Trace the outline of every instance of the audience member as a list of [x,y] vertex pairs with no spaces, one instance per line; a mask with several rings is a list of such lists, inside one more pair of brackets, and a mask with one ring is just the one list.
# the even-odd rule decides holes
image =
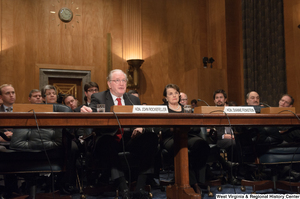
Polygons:
[[63,99],[63,105],[64,103],[67,107],[68,105],[74,112],[74,108],[75,110],[78,106],[78,101],[74,96],[70,94],[66,94]]
[[229,101],[228,104],[228,106],[238,106],[237,102],[233,101]]
[[100,92],[99,91],[99,87],[97,83],[95,82],[90,82],[86,84],[85,83],[84,88],[86,99],[86,104],[84,105],[88,106],[89,106],[89,105],[91,102],[91,98],[92,94]]
[[[258,145],[257,146],[258,155],[263,154],[266,149],[267,151],[270,146],[275,146],[282,143],[291,143],[300,142],[300,128],[296,126],[295,127],[283,126],[281,127],[265,127],[261,129],[260,129],[257,141]],[[280,172],[280,178],[287,181],[291,181],[296,182],[300,180],[300,173],[297,172],[293,170],[290,164],[284,167]],[[284,94],[279,101],[279,107],[291,107],[293,106],[294,100],[292,96],[288,94]],[[300,165],[296,165],[297,168]]]
[[[13,110],[13,104],[15,103],[16,97],[15,91],[14,87],[10,84],[4,84],[0,86],[0,98],[3,102],[3,103],[0,107],[0,112],[12,112]],[[10,198],[13,192],[18,192],[17,178],[15,174],[4,175],[5,189],[5,194],[4,192],[5,198]],[[6,150],[4,149],[9,148],[10,141],[13,135],[13,129],[0,129],[0,144],[1,150]]]
[[197,108],[197,101],[198,100],[194,99],[192,101],[191,99],[191,104],[193,111],[196,106]]
[[279,102],[279,107],[292,107],[294,102],[294,98],[290,95],[289,94],[286,94],[282,95],[282,96]]
[[[0,112],[12,112],[13,110],[13,104],[15,103],[16,97],[15,91],[13,86],[10,84],[4,84],[0,86],[0,99],[2,99],[3,103],[0,107]],[[13,134],[13,130],[11,129],[0,129],[0,136],[1,134],[0,140],[0,144],[1,142],[3,146],[4,145],[8,146],[9,144],[9,142]]]
[[188,103],[188,98],[186,94],[182,92],[180,94],[180,100],[181,98],[180,103],[182,105],[187,105]]
[[31,90],[29,94],[28,101],[32,104],[38,104],[43,103],[42,94],[41,96],[41,91],[37,89],[32,89],[34,90]]
[[225,106],[227,101],[227,95],[225,91],[221,89],[216,91],[215,91],[213,95],[213,99],[214,99],[215,106]]
[[[210,136],[215,143],[216,143],[218,147],[222,149],[226,149],[229,161],[225,161],[224,157],[219,156],[218,159],[224,168],[228,170],[232,167],[238,165],[238,163],[233,163],[236,162],[237,160],[237,154],[235,138],[233,131],[230,127],[217,127],[213,129],[208,129]],[[226,92],[222,89],[219,89],[214,92],[213,96],[214,102],[216,106],[225,106],[227,101],[227,96]],[[230,179],[230,180],[235,181],[234,179]]]
[[[264,127],[264,131],[263,129],[259,134],[258,142],[267,142],[271,144],[279,144],[283,142],[281,141],[290,142],[300,142],[300,130],[298,126],[292,127],[287,126],[283,127]],[[279,101],[279,107],[292,107],[294,102],[294,101],[293,97],[288,94],[284,94]]]
[[130,90],[129,89],[128,94],[131,94],[137,97],[139,97],[138,91],[136,90]]
[[57,91],[55,87],[51,85],[46,85],[42,88],[41,92],[44,103],[49,104],[53,104],[57,103]]
[[246,96],[246,101],[247,105],[252,106],[259,106],[260,104],[260,98],[258,93],[254,91],[249,92]]
[[[149,174],[153,174],[154,156],[157,149],[158,141],[157,135],[150,129],[138,128],[129,130],[125,129],[112,129],[102,128],[100,129],[96,129],[96,133],[98,136],[96,142],[96,146],[94,155],[102,159],[106,159],[110,163],[111,173],[111,179],[113,179],[122,194],[123,198],[128,198],[129,196],[128,186],[124,174],[124,167],[122,169],[118,153],[125,150],[136,155],[139,160],[139,172],[136,186],[134,194],[134,197],[147,197],[148,194],[144,190],[146,183]],[[107,78],[107,84],[109,89],[100,93],[96,93],[91,96],[91,102],[90,107],[84,106],[81,108],[81,112],[97,112],[96,108],[97,104],[105,104],[105,111],[109,112],[112,105],[140,105],[140,100],[133,95],[129,95],[126,93],[127,79],[127,75],[122,70],[116,69],[110,72]],[[123,142],[125,147],[123,149]]]
[[[200,187],[198,183],[200,183],[199,174],[200,169],[206,165],[206,160],[207,160],[210,148],[207,142],[199,136],[200,131],[199,128],[191,128],[188,134],[188,138],[189,160],[189,174],[190,184],[193,189],[197,193],[201,194],[202,192]],[[184,111],[183,105],[179,104],[180,100],[180,90],[178,86],[174,84],[168,84],[165,88],[163,92],[164,99],[163,100],[165,105],[167,105],[169,113],[183,113]],[[162,128],[161,131],[162,132],[163,146],[173,157],[174,155],[174,142],[173,133],[174,133],[172,128]]]

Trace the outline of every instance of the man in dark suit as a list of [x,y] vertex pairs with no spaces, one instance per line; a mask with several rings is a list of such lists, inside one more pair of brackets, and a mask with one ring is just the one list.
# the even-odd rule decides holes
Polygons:
[[[0,86],[0,98],[3,102],[3,103],[0,107],[0,112],[12,112],[13,108],[13,104],[15,103],[16,97],[15,91],[14,88],[11,84],[4,84]],[[13,174],[9,175],[5,175],[4,177],[5,185],[5,193],[1,194],[2,195],[8,198],[10,198],[11,197],[13,192],[17,192],[18,190],[17,181],[17,177]],[[0,144],[2,148],[1,150],[4,150],[9,147],[11,136],[12,138],[13,133],[13,129],[0,129],[0,133],[1,135],[0,140]]]
[[[13,108],[13,105],[16,99],[15,91],[12,85],[10,84],[4,84],[0,86],[0,99],[2,99],[3,103],[0,107],[0,112],[12,112]],[[13,134],[12,129],[0,129],[0,133],[4,136],[0,138],[0,143],[7,143]],[[6,138],[4,140],[3,137]]]
[[[157,149],[158,141],[157,135],[150,129],[139,128],[131,129],[121,129],[115,128],[111,129],[104,128],[95,130],[98,136],[95,152],[101,159],[106,156],[109,160],[111,168],[111,177],[119,187],[119,191],[123,193],[123,198],[128,198],[128,187],[124,176],[124,172],[119,160],[118,153],[126,150],[135,155],[136,155],[139,160],[139,168],[136,189],[134,195],[145,195],[144,187],[145,187],[147,178],[149,174],[153,174],[154,170],[153,166],[155,153]],[[105,111],[109,113],[112,105],[141,105],[140,101],[138,97],[126,93],[127,81],[127,75],[121,70],[117,69],[111,71],[107,78],[107,82],[109,89],[100,93],[96,93],[91,96],[91,102],[90,107],[83,106],[80,112],[97,112],[97,104],[105,104]],[[123,149],[123,141],[125,147]],[[120,132],[124,130],[123,134]]]

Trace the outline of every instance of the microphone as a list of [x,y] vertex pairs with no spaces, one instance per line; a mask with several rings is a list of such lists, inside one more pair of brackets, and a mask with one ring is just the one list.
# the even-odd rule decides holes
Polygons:
[[208,106],[210,106],[206,101],[199,99],[196,101],[203,102]]
[[132,105],[134,105],[134,103],[133,103],[128,95],[128,93],[125,93],[127,97],[128,98]]
[[263,106],[271,107],[271,106],[265,103],[261,102],[260,101],[260,105],[265,105]]

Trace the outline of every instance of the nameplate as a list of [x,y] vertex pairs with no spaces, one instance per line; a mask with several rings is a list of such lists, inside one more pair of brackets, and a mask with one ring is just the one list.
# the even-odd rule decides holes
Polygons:
[[247,106],[225,106],[224,108],[224,112],[227,113],[241,114],[256,113],[255,109],[253,108],[255,107]]
[[163,105],[156,106],[142,105],[134,105],[133,108],[133,113],[168,113],[168,109],[167,106]]

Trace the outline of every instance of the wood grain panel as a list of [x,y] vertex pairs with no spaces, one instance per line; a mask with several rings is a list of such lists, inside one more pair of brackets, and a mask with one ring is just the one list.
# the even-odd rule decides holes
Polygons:
[[1,84],[8,83],[15,84],[14,73],[13,75],[14,69],[13,62],[14,58],[13,53],[14,46],[13,27],[13,17],[11,17],[11,13],[13,13],[14,6],[13,5],[13,1],[6,1],[2,0],[1,20],[2,26],[2,35],[1,42],[2,46],[1,59],[1,71],[5,71],[5,75],[1,75]]
[[296,0],[284,0],[284,13],[285,33],[286,61],[287,83],[288,93],[294,97],[295,101],[294,105],[296,108],[296,112],[300,112],[300,95],[299,91],[300,85],[300,78],[299,80],[300,72],[300,67],[299,69],[300,62],[299,58],[300,50],[300,29],[297,27],[300,23],[300,2]]
[[[37,64],[57,69],[91,70],[92,81],[98,82],[101,91],[106,89],[107,41],[107,34],[111,33],[112,51],[112,69],[120,68],[125,71],[128,67],[126,60],[127,49],[123,45],[125,34],[124,29],[130,30],[130,26],[125,26],[123,19],[123,1],[93,0],[68,0],[64,1],[50,0],[1,0],[1,49],[0,69],[6,73],[0,80],[0,84],[5,83],[18,84],[18,102],[27,102],[27,95],[30,90],[39,86],[39,73]],[[141,86],[139,90],[142,102],[150,104],[161,104],[162,94],[165,85],[172,83],[178,84],[182,91],[186,92],[190,99],[203,97],[211,102],[213,91],[221,87],[227,90],[227,76],[228,36],[226,30],[226,22],[225,15],[226,7],[224,1],[210,1],[162,0],[158,1],[148,0],[129,1],[131,7],[136,7],[140,2],[141,16],[136,19],[141,21],[141,36],[142,56],[145,61],[141,68],[140,78]],[[68,7],[74,12],[74,19],[69,23],[65,24],[58,19],[57,13],[61,7]],[[204,69],[202,60],[205,56],[215,58],[213,68]],[[239,87],[231,83],[230,89],[239,90]],[[232,13],[233,19],[238,13]],[[237,1],[232,0],[235,6]],[[50,10],[56,13],[51,15]],[[12,18],[11,13],[16,13]],[[235,46],[234,51],[239,48]]]

